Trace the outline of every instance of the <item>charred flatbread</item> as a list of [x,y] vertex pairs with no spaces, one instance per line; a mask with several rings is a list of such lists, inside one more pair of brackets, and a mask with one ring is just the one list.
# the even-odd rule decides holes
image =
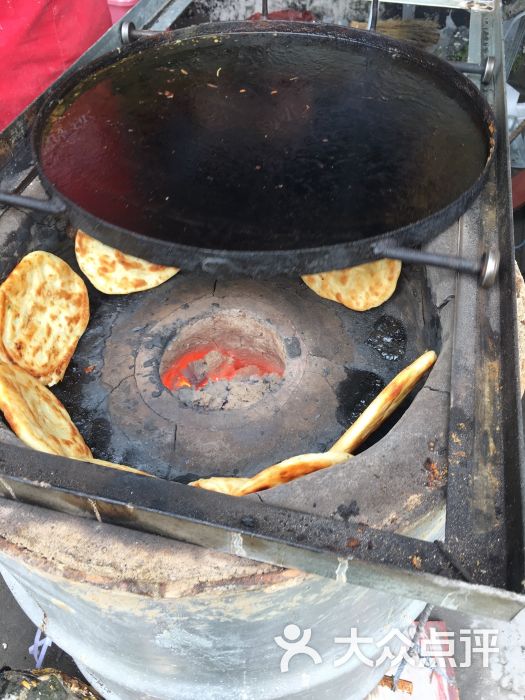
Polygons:
[[381,259],[373,262],[341,270],[302,276],[303,280],[315,293],[324,298],[338,302],[355,311],[365,311],[379,306],[386,302],[395,291],[400,274],[402,265],[400,261],[389,259]]
[[33,449],[51,454],[80,459],[92,459],[91,452],[63,405],[50,390],[25,370],[13,364],[0,363],[0,409],[11,428],[22,442]]
[[151,289],[165,282],[179,272],[178,268],[154,264],[133,256],[125,254],[118,250],[102,243],[78,229],[75,241],[75,250],[77,261],[81,270],[95,287],[100,291],[106,294],[127,294]]
[[52,386],[62,379],[79,340],[89,322],[89,301],[86,287],[82,279],[63,260],[52,254],[44,251],[35,251],[25,256],[12,271],[0,287],[0,359],[16,364],[48,386]]

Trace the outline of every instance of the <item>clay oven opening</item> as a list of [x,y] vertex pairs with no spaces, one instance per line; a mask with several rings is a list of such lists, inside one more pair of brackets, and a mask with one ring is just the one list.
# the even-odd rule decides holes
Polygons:
[[269,324],[255,318],[241,310],[229,310],[206,316],[188,324],[169,342],[163,354],[160,365],[160,375],[163,386],[178,397],[184,404],[209,409],[233,409],[253,404],[269,392],[277,392],[282,385],[286,367],[286,357],[283,342]]

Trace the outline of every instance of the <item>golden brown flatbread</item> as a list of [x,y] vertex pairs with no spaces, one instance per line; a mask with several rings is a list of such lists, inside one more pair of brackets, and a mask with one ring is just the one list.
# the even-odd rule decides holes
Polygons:
[[153,478],[157,478],[153,476],[153,475],[138,469],[124,465],[108,461],[95,458],[91,458],[84,461],[107,467],[117,470],[124,471]]
[[78,229],[75,241],[75,250],[77,261],[81,270],[97,289],[106,294],[127,294],[151,289],[158,286],[168,280],[179,272],[178,268],[154,264],[133,256],[125,254],[118,250],[102,243]]
[[52,254],[42,251],[35,251],[25,256],[13,270],[0,287],[0,359],[16,364],[48,386],[52,386],[62,379],[79,340],[89,322],[89,301],[86,287],[83,281],[64,261]]
[[241,490],[250,482],[250,478],[236,477],[209,477],[211,478],[202,479],[192,482],[189,485],[194,487],[234,496],[241,496]]
[[225,477],[214,477],[191,482],[191,486],[235,496],[241,496],[271,488],[289,482],[307,474],[345,462],[351,457],[351,453],[357,449],[372,432],[382,424],[408,395],[424,375],[433,365],[437,358],[435,351],[428,351],[399,373],[378,395],[356,421],[343,435],[328,452],[320,454],[307,454],[291,458],[270,467],[249,478]]
[[91,452],[61,402],[39,381],[23,369],[13,364],[0,363],[0,408],[13,431],[24,443],[33,449],[51,454],[82,459],[92,459]]
[[190,485],[235,496],[242,496],[261,491],[289,482],[297,478],[346,461],[350,459],[350,455],[342,452],[332,452],[308,454],[293,457],[267,468],[250,478],[224,477],[214,477],[191,482]]
[[386,302],[395,291],[400,274],[402,265],[400,261],[389,259],[383,259],[346,269],[323,273],[303,276],[303,282],[321,297],[338,302],[355,311],[365,311],[379,306]]
[[380,393],[370,404],[353,424],[333,446],[331,450],[353,453],[365,440],[373,432],[393,413],[421,379],[435,363],[437,356],[434,351],[427,351],[398,374]]

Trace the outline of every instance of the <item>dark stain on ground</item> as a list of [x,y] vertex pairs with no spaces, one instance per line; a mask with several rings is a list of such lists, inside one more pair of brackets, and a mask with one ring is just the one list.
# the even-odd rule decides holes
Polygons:
[[356,500],[352,500],[349,504],[340,504],[337,508],[337,512],[345,522],[348,522],[349,518],[353,516],[359,516],[360,510]]
[[407,339],[406,331],[402,323],[390,315],[384,315],[377,320],[372,331],[367,340],[367,344],[374,348],[385,360],[394,361],[398,360],[404,357],[406,351]]

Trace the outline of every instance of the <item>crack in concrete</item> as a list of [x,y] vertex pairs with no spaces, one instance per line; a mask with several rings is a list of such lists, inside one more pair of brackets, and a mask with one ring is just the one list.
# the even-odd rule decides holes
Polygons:
[[423,388],[433,392],[448,395],[450,394],[450,391],[446,390],[438,389],[428,386],[424,386]]
[[[133,377],[134,377],[134,373],[130,373],[132,374],[127,375],[120,380],[117,385],[109,389],[105,396],[96,405],[92,411],[97,411],[100,406],[123,384],[123,382]],[[102,384],[106,384],[103,381]]]
[[456,298],[454,294],[450,294],[450,295],[446,297],[444,301],[439,305],[437,307],[438,312],[439,312],[444,308],[452,301]]

